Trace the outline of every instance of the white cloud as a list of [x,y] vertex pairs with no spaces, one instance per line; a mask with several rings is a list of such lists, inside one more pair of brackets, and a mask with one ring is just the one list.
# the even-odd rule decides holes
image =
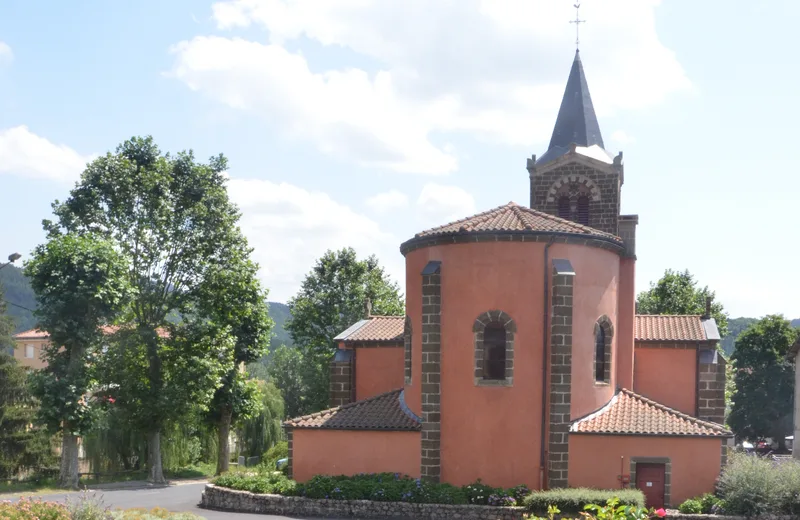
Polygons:
[[[432,139],[432,135],[450,132],[467,132],[504,143],[520,145],[542,144],[548,138],[568,73],[572,35],[568,20],[574,14],[570,5],[544,0],[475,0],[431,2],[427,0],[233,0],[214,3],[213,16],[221,30],[257,26],[268,30],[268,43],[221,37],[198,37],[174,46],[175,63],[170,73],[191,87],[238,109],[254,110],[297,137],[312,141],[319,149],[368,166],[381,166],[400,171],[444,174],[457,168],[455,155]],[[608,0],[584,4],[581,15],[590,22],[582,27],[583,60],[599,116],[662,102],[668,95],[692,86],[674,53],[659,42],[654,19],[659,0]],[[289,52],[285,45],[311,49],[317,59],[330,49],[342,65],[315,71],[302,52]],[[364,63],[375,63],[366,71]]]
[[635,142],[635,138],[622,130],[617,130],[612,133],[610,137],[611,141],[619,145],[624,145],[631,144]]
[[381,229],[378,223],[335,201],[326,193],[309,191],[287,183],[275,183],[265,180],[232,178],[228,183],[229,196],[242,210],[241,226],[254,250],[254,257],[261,267],[261,277],[270,291],[270,300],[284,302],[296,293],[304,277],[312,268],[315,262],[326,250],[353,247],[362,258],[375,253],[391,277],[404,286],[404,260],[398,249],[400,240]]
[[397,190],[390,190],[390,191],[379,193],[368,198],[365,202],[367,206],[377,213],[382,214],[388,213],[392,211],[402,209],[407,207],[409,202],[407,195]]
[[475,200],[471,194],[460,187],[428,183],[423,188],[417,200],[417,209],[421,222],[426,226],[440,225],[472,215],[475,211]]
[[52,142],[31,132],[25,125],[15,127],[0,131],[0,174],[9,174],[28,178],[43,179],[59,181],[76,181],[87,164],[94,157],[82,155],[66,145],[59,145]]
[[11,62],[13,59],[13,53],[10,47],[5,42],[0,41],[0,64],[7,62]]

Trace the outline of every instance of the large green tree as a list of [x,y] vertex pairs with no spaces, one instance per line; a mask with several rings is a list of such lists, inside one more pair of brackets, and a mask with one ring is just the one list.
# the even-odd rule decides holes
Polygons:
[[238,431],[238,436],[242,446],[242,453],[249,457],[254,456],[263,456],[267,450],[280,440],[281,434],[281,423],[285,416],[284,403],[279,390],[273,383],[257,380],[258,393],[261,398],[255,413],[241,421]]
[[658,282],[652,283],[649,289],[639,294],[637,298],[637,313],[642,314],[660,315],[665,314],[690,314],[701,315],[706,313],[706,298],[712,298],[711,315],[715,320],[721,336],[726,337],[728,330],[728,316],[722,304],[715,300],[715,292],[710,290],[707,286],[701,288],[694,277],[688,270],[680,271],[674,271],[669,268]]
[[5,299],[5,286],[0,282],[0,353],[5,353],[13,356],[14,342],[12,335],[15,328],[14,319],[9,315],[7,313],[8,308]]
[[333,338],[357,321],[366,317],[366,303],[370,304],[373,315],[402,315],[404,311],[403,299],[396,282],[392,282],[374,255],[360,261],[352,247],[336,251],[327,251],[306,276],[297,295],[288,302],[292,315],[285,325],[296,347],[302,349],[304,365],[301,372],[312,379],[306,380],[304,385],[308,393],[305,400],[305,411],[314,411],[325,408],[328,402],[329,384],[328,364],[336,348]]
[[130,293],[124,270],[125,262],[112,243],[94,234],[82,234],[52,235],[48,242],[37,247],[25,270],[37,295],[38,308],[36,314],[40,328],[50,333],[49,344],[43,353],[48,365],[33,377],[34,391],[40,402],[40,416],[50,429],[62,432],[62,450],[59,483],[63,487],[78,488],[78,436],[86,432],[91,426],[92,413],[89,396],[94,380],[93,361],[104,336],[102,327],[112,322],[122,309]]
[[[236,247],[240,238],[237,226],[239,212],[229,200],[225,184],[226,159],[222,155],[211,158],[208,164],[198,163],[191,151],[173,155],[161,153],[151,137],[136,137],[121,144],[115,151],[90,162],[67,201],[53,204],[57,222],[44,224],[53,235],[63,230],[79,233],[95,230],[113,241],[125,259],[125,277],[135,291],[126,320],[131,330],[116,345],[125,347],[118,359],[129,363],[120,374],[130,386],[119,388],[127,395],[122,403],[148,434],[149,480],[164,482],[161,464],[160,433],[167,420],[180,411],[187,400],[210,398],[219,383],[218,372],[227,371],[232,360],[232,337],[204,324],[203,317],[194,315],[196,291],[213,268],[225,264],[229,250]],[[180,326],[171,326],[168,316],[185,312]],[[159,330],[169,330],[169,337],[159,334]],[[209,377],[201,377],[201,369],[206,370]]]
[[325,356],[318,356],[305,352],[299,347],[290,347],[283,344],[270,355],[267,368],[269,379],[280,391],[284,401],[286,417],[295,417],[307,414],[319,409],[327,404],[327,395],[326,384],[329,379],[328,368],[320,358],[324,360]]
[[48,435],[46,431],[34,424],[36,416],[37,404],[29,390],[26,378],[26,370],[5,352],[0,352],[0,479],[9,479],[17,477],[22,470],[37,469],[49,465],[53,458]]
[[797,339],[798,333],[782,315],[772,315],[764,318],[752,325],[738,336],[732,358],[735,376],[735,387],[732,409],[727,422],[737,436],[754,441],[769,437],[778,443],[781,450],[785,449],[785,437],[791,432],[792,426],[794,371],[786,356],[790,348]]
[[268,314],[267,293],[261,286],[257,276],[258,266],[249,259],[251,251],[242,237],[238,247],[230,250],[225,263],[212,268],[198,289],[197,312],[215,326],[226,329],[235,341],[233,357],[234,364],[222,378],[222,385],[216,390],[208,412],[208,418],[217,430],[219,447],[216,473],[220,474],[229,470],[230,453],[229,442],[231,427],[259,412],[262,402],[256,383],[248,380],[242,367],[263,357],[268,351],[271,330],[273,323]]

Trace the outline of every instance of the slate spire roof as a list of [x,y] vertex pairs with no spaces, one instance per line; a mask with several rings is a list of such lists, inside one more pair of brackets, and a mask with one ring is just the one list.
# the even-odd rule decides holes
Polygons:
[[568,151],[573,143],[581,147],[588,147],[596,146],[604,150],[604,145],[599,125],[594,109],[579,52],[577,50],[573,62],[549,146],[547,152],[541,156],[537,163],[544,163],[562,155]]

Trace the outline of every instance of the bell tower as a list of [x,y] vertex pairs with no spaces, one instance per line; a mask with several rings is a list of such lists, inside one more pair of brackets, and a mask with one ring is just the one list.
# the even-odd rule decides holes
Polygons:
[[548,150],[538,158],[534,155],[526,161],[530,179],[530,207],[557,216],[615,235],[619,235],[620,194],[624,171],[621,151],[615,158],[606,152],[580,57],[580,52],[576,51]]

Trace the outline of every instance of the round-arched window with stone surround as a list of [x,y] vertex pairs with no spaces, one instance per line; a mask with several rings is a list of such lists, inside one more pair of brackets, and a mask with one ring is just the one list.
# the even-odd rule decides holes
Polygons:
[[513,382],[514,354],[514,339],[516,331],[515,321],[505,312],[498,310],[484,312],[477,317],[473,325],[474,343],[474,381],[477,386],[511,386]]
[[404,381],[406,385],[412,385],[412,326],[411,318],[406,314],[405,319],[403,338],[404,338]]
[[604,314],[596,321],[594,329],[594,375],[595,383],[600,384],[610,384],[611,380],[612,349],[614,330],[611,320]]

